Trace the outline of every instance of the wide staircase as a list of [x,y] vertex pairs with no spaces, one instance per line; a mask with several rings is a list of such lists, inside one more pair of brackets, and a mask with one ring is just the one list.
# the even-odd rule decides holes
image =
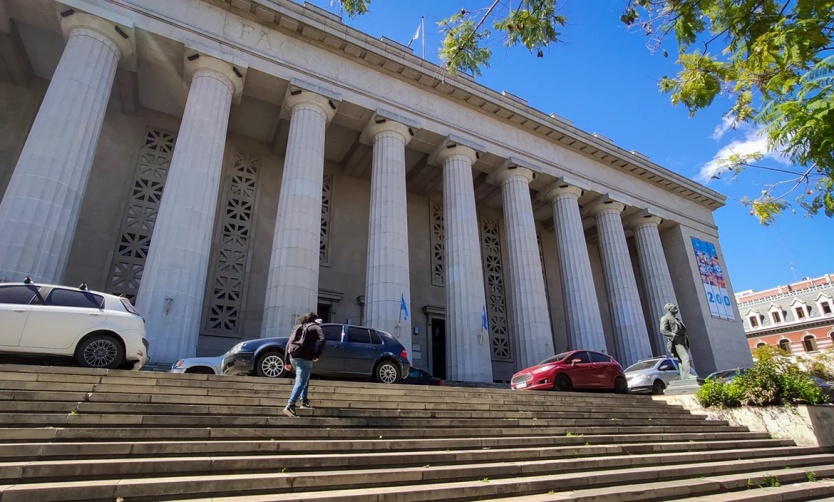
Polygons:
[[834,454],[703,418],[646,396],[587,393],[522,392],[499,389],[431,387],[314,380],[310,388],[314,410],[299,410],[301,418],[287,418],[280,413],[290,390],[290,380],[32,366],[0,365],[0,501],[162,501],[166,500],[257,501],[313,500],[320,501],[535,500],[820,500],[834,496]]

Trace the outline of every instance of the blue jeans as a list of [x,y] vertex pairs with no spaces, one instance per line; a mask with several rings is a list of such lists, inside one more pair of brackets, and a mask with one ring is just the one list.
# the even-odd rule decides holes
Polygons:
[[299,399],[303,402],[308,400],[307,396],[309,381],[313,364],[312,360],[298,359],[290,357],[291,364],[295,369],[295,382],[287,405],[294,405]]

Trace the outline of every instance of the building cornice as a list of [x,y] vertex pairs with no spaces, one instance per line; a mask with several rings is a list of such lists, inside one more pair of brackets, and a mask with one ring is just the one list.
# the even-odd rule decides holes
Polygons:
[[387,38],[377,39],[343,24],[339,16],[308,3],[300,4],[283,0],[201,0],[271,28],[292,33],[296,36],[368,64],[412,83],[466,103],[471,107],[510,123],[523,130],[549,139],[554,143],[674,193],[713,211],[723,205],[727,197],[650,161],[645,155],[616,146],[611,140],[597,134],[590,134],[577,128],[568,120],[554,114],[548,115],[527,105],[526,101],[506,92],[499,93],[482,85],[465,75],[437,78],[445,73],[442,68],[414,55],[411,49]]

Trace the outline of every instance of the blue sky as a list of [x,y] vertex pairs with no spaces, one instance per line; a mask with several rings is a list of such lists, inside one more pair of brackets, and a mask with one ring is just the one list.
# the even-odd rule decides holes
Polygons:
[[[490,65],[476,81],[498,91],[505,90],[527,100],[531,106],[547,113],[556,113],[574,122],[576,126],[590,133],[597,132],[612,139],[619,146],[648,155],[653,161],[690,179],[697,179],[702,169],[729,147],[741,149],[757,140],[754,130],[724,130],[722,116],[729,102],[717,100],[714,106],[690,118],[686,108],[672,106],[668,96],[658,92],[657,81],[663,76],[676,74],[674,46],[669,47],[669,58],[649,52],[644,34],[626,29],[619,20],[625,0],[568,0],[559,11],[569,19],[562,32],[563,43],[545,49],[543,58],[537,58],[523,48],[507,49],[496,41]],[[737,200],[745,196],[755,197],[766,183],[775,181],[774,175],[749,169],[733,182],[722,179],[710,181],[707,186],[727,196],[726,206],[714,212],[728,272],[735,291],[764,289],[834,272],[831,249],[834,221],[824,216],[805,218],[801,209],[795,214],[785,214],[769,227],[762,227]],[[425,15],[426,60],[438,63],[437,52],[442,38],[435,23],[463,7],[473,11],[490,5],[490,0],[372,0],[370,13],[353,19],[342,17],[346,24],[376,37],[384,36],[407,44]],[[314,4],[339,12],[328,0],[314,0]],[[418,56],[421,52],[421,41],[411,44]],[[781,167],[777,160],[768,160],[773,166]]]

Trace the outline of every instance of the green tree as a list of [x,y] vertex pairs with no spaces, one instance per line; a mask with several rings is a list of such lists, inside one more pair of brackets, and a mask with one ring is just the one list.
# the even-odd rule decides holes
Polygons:
[[[810,215],[834,216],[834,55],[834,0],[624,0],[623,24],[639,28],[649,39],[651,48],[668,57],[667,38],[676,41],[677,60],[680,70],[677,75],[663,77],[659,83],[661,91],[671,93],[672,104],[684,104],[691,114],[716,104],[718,96],[729,98],[726,115],[735,125],[748,124],[761,129],[767,137],[768,151],[778,152],[792,161],[793,169],[780,169],[758,165],[765,153],[731,155],[722,161],[722,170],[715,175],[736,176],[749,167],[782,172],[784,179],[768,186],[755,198],[742,200],[763,225],[771,224],[778,214],[798,206]],[[491,27],[507,46],[522,45],[539,57],[543,57],[543,49],[559,40],[559,30],[567,20],[556,12],[556,0],[520,0],[516,7],[507,8],[497,0],[487,7],[473,11],[462,10],[438,23],[444,36],[439,55],[450,73],[463,72],[479,75],[481,68],[488,66],[491,55],[487,42],[492,39]],[[351,17],[367,13],[371,0],[333,0]]]

